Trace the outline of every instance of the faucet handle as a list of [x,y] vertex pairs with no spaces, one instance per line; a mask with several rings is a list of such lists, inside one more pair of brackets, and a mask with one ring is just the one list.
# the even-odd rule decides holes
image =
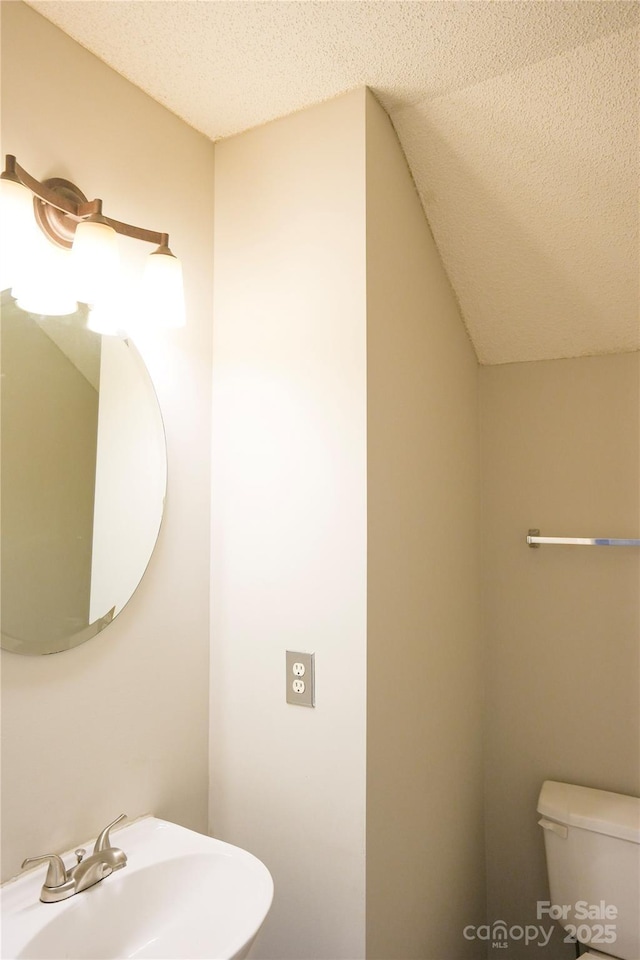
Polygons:
[[109,830],[126,818],[126,814],[122,814],[104,828],[98,836],[95,842],[93,853],[102,852],[111,848],[112,847],[109,834]]
[[49,865],[44,885],[46,887],[57,887],[63,884],[67,881],[68,877],[65,865],[62,859],[57,855],[52,854],[36,857],[26,858],[22,864],[22,869],[31,864],[48,861]]

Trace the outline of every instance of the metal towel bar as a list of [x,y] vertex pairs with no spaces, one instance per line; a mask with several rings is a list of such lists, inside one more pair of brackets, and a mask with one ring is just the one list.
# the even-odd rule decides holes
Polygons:
[[529,529],[527,537],[527,544],[533,548],[537,548],[541,544],[577,545],[596,546],[611,546],[640,547],[640,539],[598,538],[575,538],[553,537],[541,537],[539,529]]

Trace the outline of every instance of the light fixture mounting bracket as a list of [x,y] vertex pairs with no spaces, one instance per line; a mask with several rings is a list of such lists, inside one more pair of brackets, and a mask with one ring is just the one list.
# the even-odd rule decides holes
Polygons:
[[[71,248],[77,225],[80,219],[45,201],[38,196],[34,196],[34,210],[37,223],[49,239],[58,246],[67,249]],[[42,185],[49,192],[57,197],[66,201],[77,207],[88,202],[86,197],[75,184],[65,179],[59,178],[51,178],[43,181]]]

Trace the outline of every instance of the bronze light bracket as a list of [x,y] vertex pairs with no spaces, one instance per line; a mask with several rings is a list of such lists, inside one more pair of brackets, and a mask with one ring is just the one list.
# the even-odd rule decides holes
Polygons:
[[57,245],[66,249],[71,248],[77,224],[82,221],[92,219],[107,224],[119,234],[158,245],[157,253],[173,256],[168,246],[168,234],[149,230],[106,217],[102,214],[102,199],[96,199],[89,201],[76,185],[67,180],[59,178],[51,178],[41,182],[33,177],[17,163],[16,156],[6,155],[5,169],[0,178],[19,182],[34,194],[34,213],[39,226],[50,240]]

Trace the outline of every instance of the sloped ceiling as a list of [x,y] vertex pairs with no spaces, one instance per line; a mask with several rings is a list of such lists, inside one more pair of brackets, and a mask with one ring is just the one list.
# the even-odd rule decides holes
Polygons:
[[481,363],[499,363],[640,350],[638,201],[639,5],[634,2],[432,0],[365,2],[259,0],[31,0],[29,4],[142,89],[214,141],[365,84],[371,87],[390,115],[404,149],[424,207]]

